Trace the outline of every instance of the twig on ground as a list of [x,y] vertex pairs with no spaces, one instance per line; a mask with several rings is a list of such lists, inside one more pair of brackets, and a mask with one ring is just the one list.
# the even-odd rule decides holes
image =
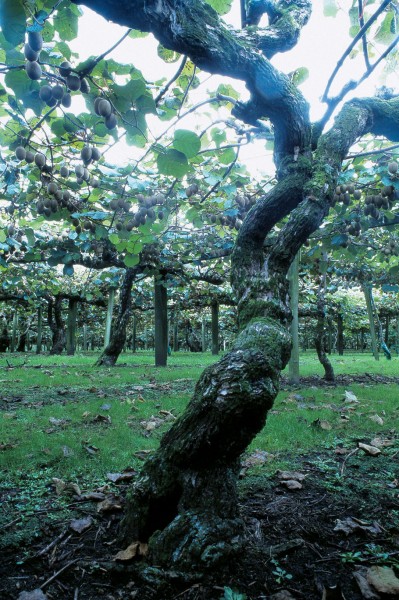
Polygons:
[[340,475],[343,476],[344,471],[347,460],[357,452],[359,451],[359,448],[356,448],[350,452],[345,458],[342,464],[340,472]]
[[51,583],[61,574],[66,570],[69,568],[79,560],[77,557],[65,565],[55,573],[47,580],[40,586],[40,589],[44,589],[46,587]]

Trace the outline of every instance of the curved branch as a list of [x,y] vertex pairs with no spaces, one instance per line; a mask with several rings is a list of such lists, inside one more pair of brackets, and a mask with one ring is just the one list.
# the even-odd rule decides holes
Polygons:
[[[111,0],[72,0],[78,4],[83,4],[96,11],[106,18],[125,26],[151,32],[166,47],[188,56],[200,68],[211,73],[226,75],[245,82],[252,96],[251,104],[241,111],[240,116],[243,120],[255,114],[268,117],[274,125],[276,136],[275,156],[278,160],[285,155],[293,155],[296,147],[303,149],[309,144],[310,132],[308,105],[300,92],[286,75],[282,74],[245,41],[222,24],[217,14],[210,6],[199,0],[193,1],[189,0],[177,2],[170,0],[122,0],[118,2]],[[284,3],[288,12],[299,3],[292,0]],[[310,15],[310,2],[302,1]]]

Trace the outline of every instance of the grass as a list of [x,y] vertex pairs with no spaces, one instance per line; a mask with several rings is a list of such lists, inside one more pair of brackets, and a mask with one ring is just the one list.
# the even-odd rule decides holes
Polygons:
[[[83,491],[90,491],[107,482],[107,473],[121,471],[127,468],[139,469],[146,452],[155,449],[163,432],[184,409],[202,369],[216,359],[209,354],[177,354],[171,357],[168,368],[159,369],[152,366],[153,356],[145,352],[134,355],[122,355],[120,366],[112,369],[92,368],[95,358],[91,355],[70,357],[26,356],[2,356],[0,363],[1,392],[0,397],[0,498],[3,502],[0,523],[7,523],[17,516],[25,518],[51,506],[57,510],[67,507],[69,498],[55,497],[52,480],[56,478],[78,484]],[[355,448],[358,440],[368,443],[376,436],[392,436],[399,422],[398,385],[351,385],[350,389],[360,402],[352,405],[343,401],[345,388],[307,388],[280,392],[268,417],[267,425],[254,440],[247,454],[261,449],[271,455],[263,464],[249,470],[255,475],[270,476],[279,468],[290,467],[304,454],[332,453],[336,447]],[[395,375],[398,359],[375,361],[370,355],[348,355],[333,358],[337,372]],[[301,356],[301,373],[308,375],[321,371],[316,359],[309,351]],[[16,544],[21,542],[21,535],[29,535],[22,518],[20,527],[14,532]],[[326,460],[325,465],[326,474],[337,469]],[[389,448],[387,459],[398,449]]]

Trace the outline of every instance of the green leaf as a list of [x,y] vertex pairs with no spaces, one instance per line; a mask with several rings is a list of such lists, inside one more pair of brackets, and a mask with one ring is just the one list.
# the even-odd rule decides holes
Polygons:
[[166,48],[160,44],[158,44],[157,52],[159,57],[167,63],[173,63],[178,61],[181,55],[178,53],[172,50],[170,50]]
[[336,15],[338,11],[337,1],[335,0],[323,0],[324,8],[323,10],[324,16],[329,17],[336,17]]
[[396,35],[396,23],[395,14],[392,10],[386,14],[382,23],[378,29],[375,36],[376,41],[387,45],[393,41]]
[[65,41],[70,41],[76,38],[78,33],[78,21],[79,11],[74,7],[67,7],[57,11],[54,17],[54,27],[56,31],[58,31],[60,38]]
[[305,67],[301,67],[299,68],[293,72],[292,76],[292,80],[295,85],[298,86],[305,82],[308,78],[309,76],[309,69]]
[[139,259],[140,260],[138,255],[127,254],[124,258],[124,262],[127,267],[131,267],[135,266],[139,263]]
[[0,242],[5,242],[5,241],[7,237],[6,232],[5,234],[4,230],[0,230]]
[[6,40],[14,46],[17,46],[23,43],[25,37],[26,21],[26,16],[22,1],[23,0],[1,0],[0,5],[0,26]]
[[232,0],[206,0],[207,4],[209,4],[218,14],[223,15],[227,14],[230,11],[232,3]]
[[198,135],[193,132],[189,130],[180,129],[175,131],[173,145],[175,149],[184,154],[187,158],[191,158],[196,156],[201,146],[201,141]]
[[183,177],[189,170],[189,165],[186,156],[182,153],[176,150],[170,149],[163,154],[159,154],[157,160],[158,171],[162,174],[179,178]]

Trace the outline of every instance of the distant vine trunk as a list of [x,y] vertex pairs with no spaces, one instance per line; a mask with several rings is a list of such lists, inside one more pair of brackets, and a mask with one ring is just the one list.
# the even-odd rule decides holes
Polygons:
[[[325,302],[326,273],[323,268],[320,277],[320,281],[317,293],[317,321],[314,341],[319,361],[324,369],[324,379],[329,382],[335,382],[335,376],[333,368],[325,350],[326,343],[325,334],[325,313],[326,309]],[[325,258],[321,264],[327,267],[327,262]]]
[[52,333],[52,346],[49,352],[50,355],[55,355],[62,354],[66,346],[66,338],[65,325],[62,316],[62,297],[58,294],[55,298],[49,297],[48,300],[48,324]]
[[96,366],[114,366],[123,349],[127,335],[127,328],[131,314],[131,294],[133,283],[135,279],[137,271],[133,268],[126,268],[120,292],[117,318],[113,326],[110,341],[96,362]]

